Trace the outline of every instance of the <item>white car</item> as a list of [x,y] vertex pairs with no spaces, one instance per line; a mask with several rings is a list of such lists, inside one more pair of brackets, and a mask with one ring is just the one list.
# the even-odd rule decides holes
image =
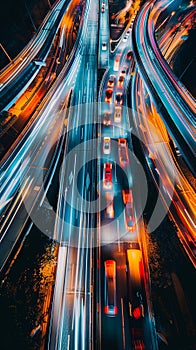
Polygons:
[[121,123],[122,114],[122,110],[120,106],[115,106],[114,117],[114,121],[119,123],[120,121]]
[[103,42],[102,45],[102,50],[105,51],[107,50],[107,46],[106,42]]
[[111,150],[111,148],[110,137],[104,137],[103,142],[103,153],[106,154],[110,154]]
[[114,204],[113,202],[114,198],[114,194],[110,192],[106,192],[106,202],[105,217],[109,219],[113,219],[114,217]]

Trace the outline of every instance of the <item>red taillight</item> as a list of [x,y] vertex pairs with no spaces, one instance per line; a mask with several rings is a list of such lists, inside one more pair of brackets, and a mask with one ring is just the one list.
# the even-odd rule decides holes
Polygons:
[[140,307],[136,307],[133,311],[133,317],[136,319],[140,319],[142,315],[142,312]]
[[105,306],[104,309],[104,313],[110,316],[114,316],[114,315],[118,314],[118,310],[117,306]]

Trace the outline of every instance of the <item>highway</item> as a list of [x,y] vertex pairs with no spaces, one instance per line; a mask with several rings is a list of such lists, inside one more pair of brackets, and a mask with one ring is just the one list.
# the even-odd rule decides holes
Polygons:
[[[171,211],[171,215],[179,228],[178,232],[181,241],[194,266],[195,266],[195,246],[196,242],[194,216],[195,210],[195,194],[194,190],[181,171],[171,148],[170,143],[166,129],[160,118],[155,106],[152,101],[149,101],[149,90],[144,86],[138,73],[133,79],[132,90],[132,96],[135,124],[135,126],[139,133],[140,137],[145,145],[148,145],[148,152],[146,155],[147,162],[153,178],[159,190],[162,194],[163,198],[166,198],[165,194],[167,193],[166,206],[169,208],[172,199],[174,207]],[[162,36],[159,45],[159,50],[164,50],[170,60],[178,48],[182,32],[180,31],[174,38],[172,35],[176,28],[171,27],[171,29]],[[184,17],[183,27],[185,32],[185,26],[195,15],[195,9],[193,9]],[[161,178],[163,187],[162,192],[161,190],[160,179]],[[171,35],[173,39],[171,48]],[[156,174],[158,173],[158,181]],[[135,112],[140,110],[140,113]],[[155,176],[153,173],[155,170]]]
[[[151,96],[154,100],[155,105],[159,105],[160,111],[165,122],[176,143],[184,156],[185,160],[194,175],[195,173],[194,165],[195,151],[194,113],[185,105],[185,101],[181,97],[176,88],[171,82],[169,75],[164,71],[160,62],[164,61],[157,56],[159,51],[152,41],[152,28],[150,25],[149,15],[152,3],[148,2],[142,9],[140,12],[133,28],[133,47],[135,54],[136,61],[139,66],[142,77],[147,85],[150,86]],[[158,11],[156,7],[156,12],[161,12],[168,6],[168,2],[162,2],[160,6],[158,2]],[[160,100],[164,106],[160,105]],[[143,27],[142,31],[138,30]]]
[[[164,198],[167,209],[171,211],[172,219],[180,228],[178,232],[183,245],[195,267],[195,255],[196,251],[195,246],[196,242],[194,218],[195,208],[194,200],[195,196],[194,190],[185,177],[179,167],[170,145],[170,141],[165,127],[158,114],[154,105],[146,101],[145,95],[148,95],[138,74],[134,80],[132,87],[133,91],[132,94],[134,103],[133,108],[134,111],[138,110],[142,113],[134,113],[135,125],[139,133],[141,139],[144,145],[148,145],[148,151],[145,155],[153,179],[154,179],[160,195]],[[171,206],[171,201],[175,207],[172,210]],[[162,182],[160,185],[160,178]]]
[[[62,18],[70,3],[70,0],[66,2],[62,1],[63,3],[61,8],[61,3],[56,7],[53,10],[51,17],[48,18],[46,23],[41,30],[40,35],[36,36],[36,37],[32,43],[32,48],[31,46],[26,48],[25,57],[22,56],[22,64],[20,59],[16,61],[16,68],[10,72],[10,68],[6,70],[6,74],[11,75],[14,79],[7,78],[6,82],[4,84],[4,80],[0,78],[0,82],[4,85],[0,92],[0,111],[5,110],[12,106],[14,103],[28,87],[38,73],[42,65],[44,65],[46,58],[48,54]],[[5,75],[5,71],[1,74]],[[30,55],[30,61],[28,60]]]
[[[85,15],[85,22],[83,28],[82,37],[81,64],[77,74],[74,92],[72,96],[71,108],[69,118],[68,132],[69,132],[66,144],[64,161],[61,174],[60,183],[60,189],[58,201],[58,215],[56,219],[56,227],[55,234],[60,242],[58,264],[52,310],[48,349],[74,349],[79,348],[83,349],[88,348],[93,341],[93,336],[92,332],[93,326],[92,322],[93,314],[92,293],[93,289],[92,280],[93,271],[92,254],[93,240],[91,234],[94,223],[94,216],[90,209],[90,202],[94,197],[93,183],[94,165],[94,157],[96,160],[96,141],[91,141],[92,138],[96,136],[96,104],[95,104],[97,93],[96,88],[97,72],[96,68],[97,60],[96,55],[98,42],[97,37],[98,7],[95,8],[93,1],[89,1]],[[85,180],[88,175],[88,182]]]
[[[180,44],[180,38],[184,31],[178,31],[172,44],[170,40],[177,27],[165,30],[156,43],[154,33],[159,16],[168,7],[168,2],[146,2],[134,20],[130,18],[114,50],[111,49],[109,18],[109,1],[83,0],[76,37],[74,29],[76,23],[75,18],[80,2],[75,0],[57,2],[46,17],[40,30],[15,61],[1,72],[0,79],[3,83],[1,94],[1,108],[7,110],[15,103],[20,105],[23,94],[42,67],[32,62],[35,58],[43,65],[55,39],[54,57],[50,60],[46,77],[40,84],[41,88],[34,101],[33,117],[12,144],[1,161],[0,250],[0,272],[2,276],[16,257],[12,255],[19,243],[35,226],[57,245],[57,258],[54,290],[47,291],[52,301],[47,325],[39,325],[46,331],[45,347],[49,350],[107,349],[118,350],[158,350],[159,346],[152,299],[151,281],[146,233],[150,234],[159,225],[167,214],[178,229],[177,234],[186,255],[195,268],[196,241],[194,220],[195,208],[195,193],[178,163],[176,155],[171,146],[171,138],[175,141],[190,169],[194,173],[193,159],[194,153],[194,99],[176,78],[168,64],[175,56]],[[148,186],[145,171],[134,153],[133,138],[138,135],[149,172],[149,177],[155,184],[158,194],[157,205],[147,227],[143,213],[148,195]],[[47,198],[52,184],[58,186],[57,194],[51,193],[56,205],[56,211]],[[184,17],[184,26],[195,17],[195,9],[191,7]],[[132,6],[129,2],[117,16],[121,17]],[[166,211],[160,212],[159,204],[164,204]],[[138,0],[133,5],[139,7]],[[59,183],[53,184],[57,177]],[[13,89],[13,96],[8,92]]]
[[[140,248],[145,260],[145,248],[143,251],[143,244],[145,245],[141,236],[143,229],[143,222],[138,220],[141,205],[138,194],[136,178],[139,178],[138,168],[136,160],[133,155],[130,133],[130,123],[128,114],[126,93],[130,78],[130,74],[134,68],[133,59],[127,58],[127,54],[132,47],[131,36],[131,32],[128,28],[126,40],[122,39],[114,53],[110,54],[110,69],[106,70],[100,87],[99,98],[99,107],[98,111],[99,119],[99,129],[98,134],[99,140],[98,185],[99,183],[98,191],[101,195],[99,201],[99,211],[97,227],[100,227],[98,234],[98,245],[96,253],[97,259],[97,272],[96,277],[97,285],[96,289],[97,291],[96,302],[98,315],[96,320],[97,324],[98,340],[98,348],[106,349],[110,348],[115,349],[129,349],[131,343],[133,349],[140,344],[141,348],[148,348],[149,346],[153,349],[157,349],[156,336],[150,303],[148,299],[149,286],[148,281],[148,272],[146,269],[145,282],[145,288],[143,288],[144,317],[135,322],[134,318],[130,318],[130,311],[127,282],[127,268],[126,253],[131,244],[141,244]],[[117,267],[116,276],[116,315],[110,315],[105,309],[106,302],[105,298],[105,273],[104,268],[106,261],[115,261]],[[132,213],[133,227],[127,228],[126,200],[122,198],[124,190],[133,192]],[[111,185],[104,184],[104,168],[109,161],[112,167]],[[126,142],[126,159],[124,164],[124,154],[121,161],[121,152],[125,152],[119,148],[119,139]],[[109,138],[109,151],[105,146],[105,138]],[[123,94],[120,101],[116,100],[117,94]],[[107,93],[108,89],[112,90],[112,96],[108,97]],[[118,62],[116,65],[116,58],[118,58]],[[117,330],[114,334],[113,329]]]
[[72,2],[68,10],[66,11],[61,23],[53,44],[46,61],[46,66],[42,67],[30,86],[24,92],[18,100],[7,111],[8,116],[5,120],[3,124],[1,124],[1,130],[0,135],[1,141],[0,145],[1,151],[1,159],[2,164],[7,156],[5,152],[10,151],[10,148],[16,147],[16,141],[22,130],[24,133],[24,127],[28,128],[27,123],[32,124],[33,119],[36,118],[36,110],[49,89],[60,73],[67,61],[73,47],[75,41],[74,36],[76,28],[79,24],[78,19],[79,13],[78,9],[79,1],[77,0]]
[[15,79],[20,73],[27,65],[29,63],[34,59],[37,53],[40,49],[49,33],[48,31],[53,25],[57,17],[57,16],[63,5],[64,1],[61,0],[57,2],[55,6],[53,7],[51,12],[49,12],[41,25],[38,31],[32,39],[18,56],[4,68],[0,71],[0,80],[3,85],[0,90],[3,90],[11,81],[11,80]]

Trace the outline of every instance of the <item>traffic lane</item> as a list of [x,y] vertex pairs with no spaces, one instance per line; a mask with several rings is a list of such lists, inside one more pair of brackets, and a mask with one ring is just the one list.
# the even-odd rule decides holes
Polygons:
[[22,52],[21,52],[19,57],[17,56],[15,60],[12,62],[15,64],[8,65],[6,69],[3,70],[0,77],[4,84],[7,84],[7,80],[9,80],[11,75],[11,78],[15,78],[16,74],[22,71],[23,68],[33,59],[43,43],[46,39],[48,35],[48,30],[54,23],[57,17],[58,13],[62,7],[64,3],[64,0],[62,0],[55,5],[51,12],[49,12],[47,16],[45,18],[40,28],[39,33],[35,36],[34,40],[29,42],[29,43]]
[[[31,61],[16,79],[12,82],[0,93],[1,97],[0,108],[1,110],[6,108],[8,109],[16,100],[22,93],[30,84],[38,73],[40,69],[40,65],[35,64],[35,61]],[[49,32],[48,30],[48,35],[44,44],[37,54],[38,61],[45,61],[48,54],[56,33],[58,25],[62,18],[70,0],[67,0],[63,5],[53,26]]]
[[[181,173],[180,173],[176,163],[173,159],[170,148],[168,144],[169,140],[164,138],[169,136],[162,132],[160,121],[157,125],[156,119],[153,118],[153,120],[150,124],[150,115],[148,114],[147,122],[146,127],[146,132],[147,142],[151,148],[156,145],[156,150],[151,149],[153,155],[153,160],[152,162],[161,179],[165,190],[170,197],[177,212],[179,217],[177,221],[181,220],[183,222],[184,228],[183,232],[184,236],[187,240],[187,244],[194,247],[195,243],[195,234],[193,224],[193,218],[192,214],[194,210],[193,209],[191,201],[192,196],[192,192],[185,180],[183,178]],[[147,112],[145,105],[145,102],[142,96],[140,96],[140,102],[142,102],[142,114],[144,117]],[[142,90],[141,79],[137,82],[140,83],[140,87],[137,88],[137,96]],[[176,185],[181,187],[175,187],[174,186],[171,181],[171,180],[175,174],[175,181]],[[189,202],[187,202],[186,192],[189,193]],[[156,110],[150,112],[156,116]],[[168,170],[165,174],[165,167]],[[172,173],[171,170],[171,164],[173,164],[172,169]],[[187,233],[189,235],[186,237]],[[181,192],[184,191],[184,194]],[[179,188],[181,188],[180,192]]]
[[[165,120],[175,138],[176,142],[184,155],[186,161],[188,165],[194,174],[194,170],[192,166],[193,162],[191,158],[193,159],[194,142],[193,141],[191,128],[188,128],[188,124],[184,125],[183,121],[182,112],[183,107],[176,102],[176,97],[173,101],[172,96],[172,92],[169,83],[165,85],[167,85],[168,91],[164,87],[157,74],[155,67],[156,64],[160,70],[159,64],[155,58],[151,48],[149,47],[148,53],[146,50],[146,46],[151,46],[148,43],[148,39],[146,31],[139,31],[139,27],[147,28],[147,18],[146,13],[150,10],[146,7],[140,14],[140,16],[138,16],[137,25],[133,34],[133,40],[135,51],[135,55],[141,69],[143,70],[144,76],[143,76],[150,88],[153,92],[154,97],[157,101],[159,99],[157,94],[159,94],[165,106],[164,111],[166,107],[170,113],[170,117],[167,112],[164,115]],[[148,72],[148,78],[146,75],[146,69]],[[152,83],[149,86],[149,81]],[[137,47],[139,42],[139,48]],[[174,118],[175,120],[175,126],[174,123]],[[141,24],[138,22],[141,21]]]
[[[3,197],[5,201],[11,197],[17,188],[19,183],[27,173],[28,169],[25,165],[33,161],[34,158],[39,155],[39,152],[45,143],[46,140],[50,142],[46,142],[47,150],[49,152],[51,147],[54,145],[58,137],[55,139],[59,131],[62,124],[61,114],[56,113],[54,119],[52,114],[49,119],[47,116],[49,112],[47,111],[42,115],[42,119],[36,129],[32,130],[30,137],[24,142],[16,156],[17,157],[10,157],[9,162],[10,163],[2,178],[3,184],[2,192],[4,190],[4,197]],[[52,129],[55,124],[56,126],[56,132],[52,136]],[[44,132],[42,126],[45,121],[45,127]],[[44,148],[44,154],[46,154],[46,150]],[[7,175],[5,179],[3,179],[4,176]],[[44,164],[41,165],[44,167]]]
[[[131,340],[129,332],[125,328],[126,323],[127,325],[128,317],[127,288],[126,283],[126,260],[123,247],[121,249],[119,253],[119,246],[115,243],[111,243],[109,246],[107,245],[101,247],[101,312],[101,335],[102,333],[101,342],[101,347],[104,349],[108,349],[110,348],[115,350],[122,349],[130,349]],[[110,317],[104,313],[105,299],[104,295],[105,277],[104,262],[108,260],[116,260],[116,286],[117,304],[118,312],[115,317]]]
[[[121,243],[119,248],[119,244],[115,243],[111,243],[110,245],[103,245],[101,248],[101,298],[102,304],[101,308],[102,314],[102,320],[103,346],[106,350],[108,346],[114,346],[114,349],[124,348],[129,350],[136,342],[141,342],[143,346],[152,344],[151,329],[151,325],[152,321],[149,315],[146,297],[145,284],[145,275],[141,276],[142,280],[141,281],[141,288],[139,289],[142,296],[143,316],[135,308],[132,316],[130,313],[130,302],[133,306],[136,297],[136,293],[138,289],[134,289],[134,281],[131,282],[131,291],[129,288],[129,270],[127,264],[126,252],[130,245],[129,243]],[[108,260],[114,260],[116,263],[116,285],[117,303],[118,311],[116,315],[112,317],[104,313],[104,306],[106,305],[105,292],[105,274],[104,263]],[[114,334],[114,329],[119,329],[119,334]],[[133,242],[136,242],[135,238],[133,238]]]
[[[35,148],[31,147],[29,151],[29,160],[23,162],[23,168],[25,168],[24,164],[28,164],[28,168],[21,178],[21,168],[15,174],[15,183],[16,181],[20,182],[20,193],[22,188],[23,190],[21,196],[25,195],[22,199],[21,206],[25,198],[26,207],[27,211],[32,209],[35,204],[39,191],[43,186],[45,181],[45,177],[49,169],[45,167],[45,163],[48,156],[52,157],[59,145],[60,137],[62,135],[63,127],[63,123],[62,119],[58,117],[56,120],[56,127],[55,132],[51,133],[51,129],[49,129],[43,141],[41,140],[35,144],[34,143]],[[6,230],[6,227],[10,228],[13,219],[17,220],[16,214],[20,207],[18,203],[14,203],[10,202],[8,210],[6,215],[2,216],[4,222],[1,221],[2,226],[1,227],[2,230]],[[21,214],[18,219],[22,228],[21,218]],[[26,217],[28,217],[28,213],[26,213]],[[37,190],[33,189],[37,188]],[[55,161],[55,159],[52,160]]]

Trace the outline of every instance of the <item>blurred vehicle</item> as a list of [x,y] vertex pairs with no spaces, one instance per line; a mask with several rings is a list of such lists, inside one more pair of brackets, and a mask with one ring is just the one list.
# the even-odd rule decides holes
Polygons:
[[[142,252],[139,247],[139,246],[136,245],[132,247],[130,246],[131,249],[127,249],[126,253],[127,259],[127,270],[128,288],[129,296],[128,294],[129,304],[129,312],[131,319],[132,317],[134,321],[137,321],[144,317],[144,308],[143,299],[142,295],[144,294],[144,270],[142,256]],[[138,325],[138,323],[135,324]]]
[[128,152],[127,143],[126,139],[122,138],[119,138],[118,141],[118,146],[119,158],[120,164],[122,167],[126,167],[129,163]]
[[107,89],[105,93],[105,102],[110,103],[112,102],[112,98],[113,90],[111,89]]
[[104,277],[104,312],[107,316],[114,317],[117,315],[118,311],[117,305],[116,288],[116,262],[113,260],[106,260],[104,263],[104,268],[105,272]]
[[128,60],[134,59],[133,58],[133,52],[130,50],[128,51],[126,56]]
[[121,75],[125,77],[127,73],[127,67],[124,66],[121,71]]
[[130,189],[126,190],[122,190],[122,193],[123,201],[125,205],[125,224],[128,231],[133,231],[136,229],[136,225],[134,212],[133,205],[133,199],[132,190]]
[[106,162],[108,163],[104,163],[104,170],[103,183],[103,187],[106,189],[112,189],[112,163]]
[[120,60],[121,54],[116,54],[116,57],[114,61],[114,71],[118,71],[119,70]]
[[107,50],[107,46],[106,42],[102,42],[102,50],[105,51]]
[[134,215],[133,202],[128,202],[125,207],[125,221],[126,227],[128,231],[134,231],[136,228],[135,217]]
[[110,87],[113,87],[116,79],[116,76],[114,75],[110,75],[107,85]]
[[111,192],[106,192],[106,203],[105,216],[106,218],[113,219],[114,217],[114,202],[113,204],[114,194]]
[[120,121],[121,123],[122,114],[122,110],[120,106],[115,106],[114,115],[114,121],[119,123]]
[[119,87],[123,87],[124,83],[124,76],[122,75],[120,75],[118,81],[117,86]]
[[103,124],[107,126],[111,124],[111,116],[110,112],[105,112],[104,115],[103,120]]
[[111,137],[104,137],[103,140],[103,153],[106,154],[110,154],[111,149],[110,138]]
[[122,105],[123,101],[123,94],[121,92],[117,92],[116,95],[115,100],[115,104],[117,104]]
[[127,202],[131,202],[133,201],[132,190],[130,189],[125,189],[127,190],[122,190],[122,195],[124,204],[126,205]]

